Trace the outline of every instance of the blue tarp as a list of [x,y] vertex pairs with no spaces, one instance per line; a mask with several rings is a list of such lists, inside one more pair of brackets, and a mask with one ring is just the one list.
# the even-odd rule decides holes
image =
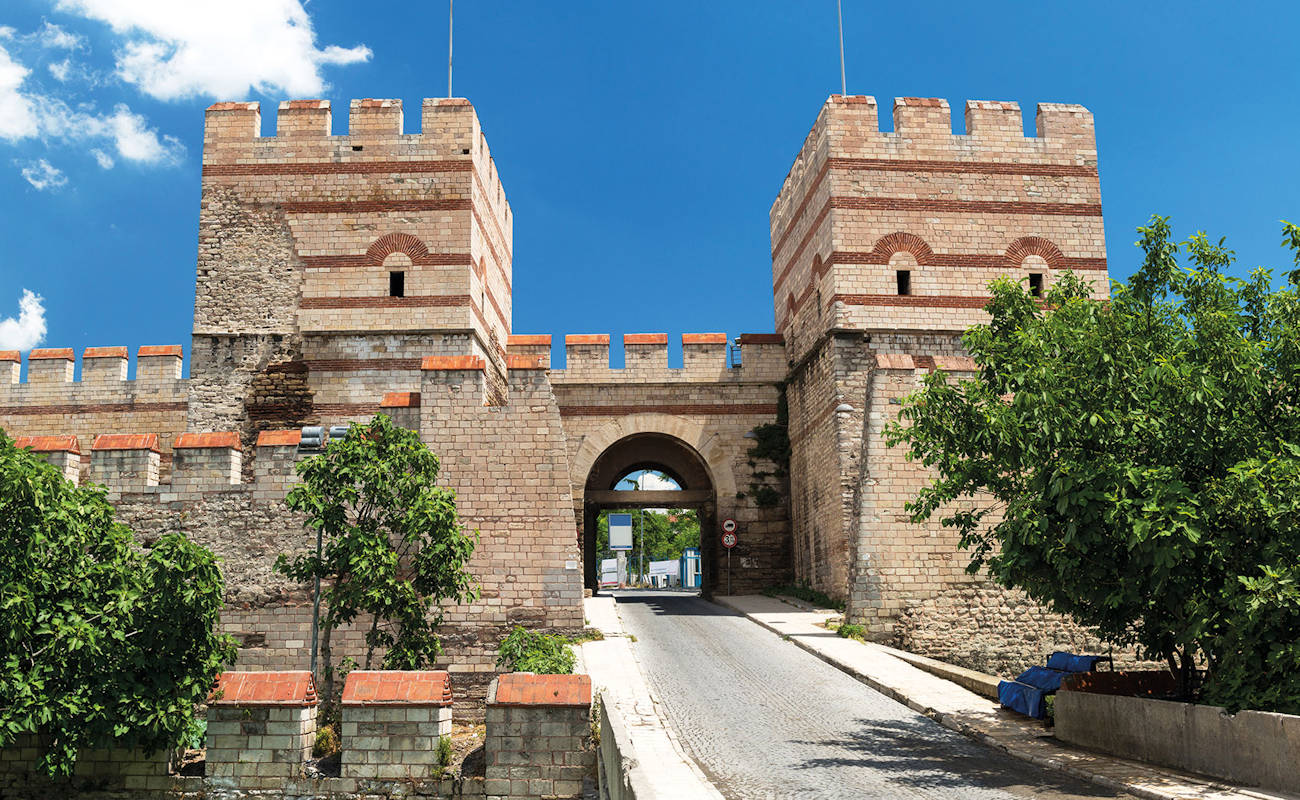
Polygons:
[[1004,707],[1035,718],[1044,718],[1046,714],[1046,697],[1058,691],[1062,681],[1068,674],[1093,671],[1098,662],[1108,660],[1105,656],[1082,655],[1059,651],[1049,655],[1046,666],[1034,666],[1025,671],[1013,681],[1000,681],[998,689],[999,702]]

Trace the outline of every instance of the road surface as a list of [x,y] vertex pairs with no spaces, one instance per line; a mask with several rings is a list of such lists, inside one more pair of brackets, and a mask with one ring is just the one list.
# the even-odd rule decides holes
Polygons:
[[689,594],[666,591],[614,592],[626,631],[637,638],[633,648],[684,747],[728,800],[772,800],[790,798],[849,798],[1009,800],[1013,798],[1132,798],[1020,761],[971,741],[879,693],[735,613]]

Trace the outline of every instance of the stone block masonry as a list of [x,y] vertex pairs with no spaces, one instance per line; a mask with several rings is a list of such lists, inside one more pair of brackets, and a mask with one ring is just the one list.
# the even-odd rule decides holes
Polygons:
[[452,694],[449,675],[446,671],[356,671],[349,672],[341,699],[342,750],[341,773],[344,778],[397,780],[442,777],[442,767],[439,763],[439,738],[450,735],[452,730]]
[[299,777],[304,763],[310,758],[316,731],[317,698],[313,678],[308,671],[292,672],[226,672],[219,676],[208,703],[206,776],[214,779],[229,778],[243,788],[278,788],[286,778]]
[[577,798],[581,796],[583,778],[595,764],[595,753],[590,741],[592,689],[588,675],[539,675],[528,673],[510,673],[497,678],[488,693],[485,788],[489,800],[535,800],[539,798]]

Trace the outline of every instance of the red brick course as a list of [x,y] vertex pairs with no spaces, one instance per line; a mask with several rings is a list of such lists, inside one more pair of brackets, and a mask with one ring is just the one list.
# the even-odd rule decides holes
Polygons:
[[92,446],[92,450],[149,450],[160,453],[158,434],[150,434],[104,434],[96,437]]
[[238,432],[204,432],[202,433],[185,433],[180,435],[173,444],[173,449],[229,448],[242,451],[242,447]]
[[488,705],[507,706],[538,706],[542,707],[591,706],[592,688],[590,676],[584,674],[562,675],[545,675],[526,673],[508,673],[498,677],[496,695]]
[[80,454],[78,443],[75,435],[44,435],[42,436],[19,436],[14,439],[14,446],[19,449],[29,448],[37,452],[68,452]]
[[211,705],[262,706],[282,706],[299,707],[317,705],[317,696],[314,681],[309,671],[223,672],[218,676],[208,701]]
[[443,707],[452,705],[453,696],[448,671],[373,671],[355,670],[349,673],[341,697],[341,705],[346,706],[395,705],[425,707],[432,706]]

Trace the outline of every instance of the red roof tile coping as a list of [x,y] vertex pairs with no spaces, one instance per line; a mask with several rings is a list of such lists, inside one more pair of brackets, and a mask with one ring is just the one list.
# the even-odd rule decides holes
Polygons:
[[421,394],[418,392],[389,392],[384,395],[380,405],[381,408],[417,408],[421,406]]
[[401,99],[386,99],[364,98],[357,101],[358,106],[362,108],[395,108],[401,106]]
[[847,104],[857,104],[876,105],[876,101],[873,96],[861,95],[843,95],[837,94],[831,96],[831,101]]
[[449,371],[454,370],[485,370],[485,361],[480,356],[425,356],[421,362],[421,369],[426,371],[439,370]]
[[31,350],[28,357],[29,361],[34,360],[52,359],[75,360],[74,352],[72,348],[60,348],[56,349],[37,349]]
[[724,333],[696,333],[692,334],[682,334],[682,341],[683,345],[722,344],[727,344],[727,335]]
[[940,98],[897,97],[896,104],[905,105],[911,107],[943,107],[947,105],[947,100]]
[[158,346],[141,346],[137,352],[137,357],[173,356],[182,358],[183,350],[181,345],[160,345]]
[[301,707],[317,705],[316,689],[310,671],[283,671],[278,672],[222,672],[217,678],[209,698],[209,704],[221,706],[278,706]]
[[173,445],[173,449],[227,448],[238,450],[242,450],[239,434],[235,432],[204,432],[200,433],[185,433],[180,435]]
[[915,363],[911,355],[907,354],[892,354],[876,353],[876,360],[878,368],[883,369],[901,369],[906,370],[915,369]]
[[667,345],[667,333],[649,333],[647,334],[625,334],[623,338],[625,345]]
[[447,671],[374,671],[354,670],[348,674],[341,698],[341,705],[346,706],[395,705],[444,707],[452,705],[452,693],[449,675]]
[[95,347],[87,348],[83,353],[83,359],[104,358],[114,357],[119,358],[128,358],[128,349],[124,346],[119,347]]
[[465,98],[431,98],[433,105],[442,106],[469,106],[472,104]]
[[260,447],[265,446],[296,446],[300,444],[301,438],[301,430],[281,430],[277,431],[267,430],[259,433],[256,446]]
[[506,357],[507,368],[514,370],[531,370],[544,369],[543,360],[540,356],[536,356],[513,354],[508,354]]
[[977,369],[974,359],[970,357],[956,356],[937,356],[934,358],[936,367],[948,371],[962,371],[973,372]]
[[0,351],[0,361],[19,362],[20,360],[20,351],[14,350],[7,350],[5,351]]
[[784,338],[782,334],[776,333],[750,333],[748,334],[741,334],[739,338],[742,345],[747,344],[784,344]]
[[150,450],[154,452],[160,452],[158,434],[104,434],[96,437],[92,446],[92,450]]
[[330,101],[326,100],[316,100],[306,99],[304,100],[296,100],[282,101],[279,106],[279,110],[309,110],[330,109]]
[[489,705],[506,706],[526,706],[551,707],[572,706],[589,707],[592,699],[592,686],[590,676],[583,674],[559,675],[547,675],[527,673],[511,673],[498,676],[495,696],[489,700]]
[[538,346],[551,346],[551,335],[509,335],[507,343],[507,347]]
[[210,112],[231,111],[256,111],[260,109],[260,104],[256,102],[218,102],[209,106],[206,111]]
[[609,335],[605,334],[593,334],[589,335],[575,334],[565,336],[565,345],[609,345]]
[[20,436],[15,438],[13,445],[19,449],[29,448],[36,452],[68,452],[80,454],[77,438],[75,435],[43,435],[41,436]]

